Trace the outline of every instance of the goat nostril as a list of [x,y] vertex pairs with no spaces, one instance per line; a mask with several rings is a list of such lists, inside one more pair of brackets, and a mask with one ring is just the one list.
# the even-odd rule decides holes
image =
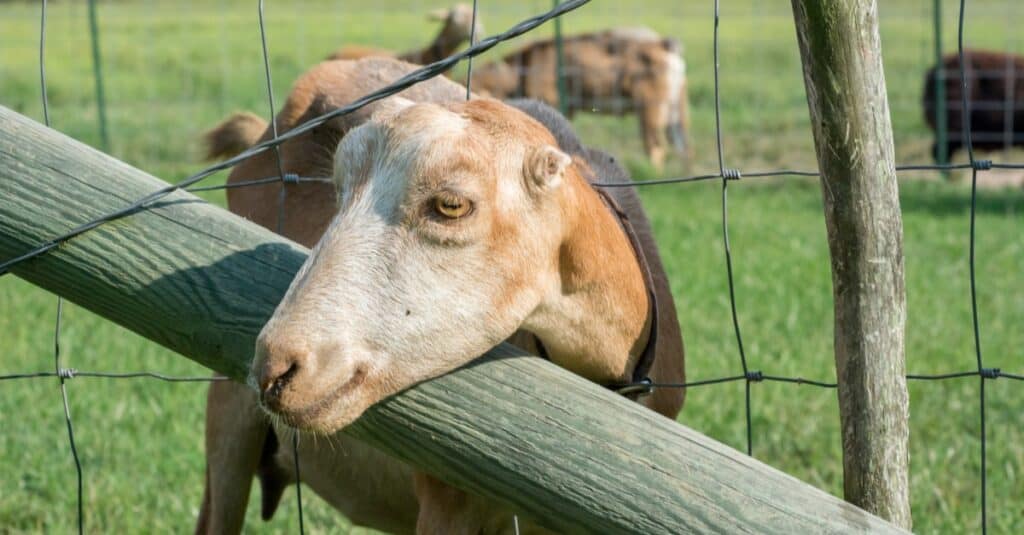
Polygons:
[[278,401],[282,391],[296,374],[299,369],[299,364],[293,361],[287,364],[287,368],[281,373],[275,373],[276,370],[265,374],[261,386],[261,394],[265,401]]

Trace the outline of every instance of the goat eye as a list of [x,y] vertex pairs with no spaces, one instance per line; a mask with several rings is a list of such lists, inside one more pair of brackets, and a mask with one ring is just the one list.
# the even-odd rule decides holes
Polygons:
[[433,199],[433,209],[435,213],[445,218],[452,219],[458,219],[469,214],[472,208],[470,201],[460,196],[450,193],[443,193]]

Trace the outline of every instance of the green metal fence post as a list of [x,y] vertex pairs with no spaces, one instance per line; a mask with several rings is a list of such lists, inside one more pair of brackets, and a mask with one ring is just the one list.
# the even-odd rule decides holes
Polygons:
[[[935,100],[936,149],[935,154],[936,162],[941,165],[948,163],[948,132],[947,119],[948,105],[946,101],[946,88],[945,83],[946,75],[943,62],[942,41],[942,27],[941,0],[934,0],[934,36],[936,67]],[[948,177],[948,171],[942,171],[943,176]]]
[[94,76],[98,115],[100,139],[100,143],[101,149],[105,152],[110,152],[110,145],[107,122],[104,88],[103,84],[101,60],[98,25],[95,0],[89,0],[88,5]]
[[[559,110],[564,116],[567,112],[567,104],[563,65],[563,44],[561,26],[561,17],[554,18],[555,38],[556,64],[556,81],[558,97],[558,104]],[[553,0],[553,7],[557,7],[561,0]]]

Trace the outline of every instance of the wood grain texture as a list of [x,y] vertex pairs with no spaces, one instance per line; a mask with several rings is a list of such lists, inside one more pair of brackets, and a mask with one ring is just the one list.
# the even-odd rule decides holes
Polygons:
[[819,167],[821,171],[826,222],[831,258],[835,313],[834,340],[844,457],[844,490],[846,499],[907,529],[911,527],[909,492],[909,404],[905,375],[904,335],[906,314],[902,241],[902,224],[894,159],[893,138],[882,61],[877,8],[874,0],[827,2],[819,0],[792,0]]
[[[568,533],[683,533],[687,532],[770,533],[894,532],[899,530],[872,515],[552,365],[502,345],[465,368],[421,384],[380,403],[346,431],[457,486],[501,502],[544,525]],[[185,193],[175,193],[151,209],[100,227],[37,259],[18,266],[13,273],[76,302],[220,372],[238,378],[245,376],[255,336],[306,256],[306,250]],[[0,259],[16,256],[90,218],[121,206],[165,184],[0,106]]]

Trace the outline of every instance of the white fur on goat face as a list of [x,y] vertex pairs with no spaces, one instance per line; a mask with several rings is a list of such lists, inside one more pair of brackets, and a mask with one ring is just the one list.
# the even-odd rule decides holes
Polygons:
[[[557,251],[559,210],[549,194],[556,189],[569,158],[554,149],[497,141],[478,128],[471,135],[469,119],[437,106],[422,104],[380,117],[348,133],[337,150],[335,175],[339,188],[339,213],[308,259],[262,334],[254,373],[271,364],[275,354],[303,354],[299,370],[280,391],[280,402],[271,408],[293,425],[331,433],[349,423],[375,402],[406,387],[458,367],[510,336],[538,306],[544,294],[558,289]],[[455,220],[431,212],[436,196],[453,192],[471,203],[473,211]],[[558,168],[542,182],[529,179],[525,163],[540,153]]]

